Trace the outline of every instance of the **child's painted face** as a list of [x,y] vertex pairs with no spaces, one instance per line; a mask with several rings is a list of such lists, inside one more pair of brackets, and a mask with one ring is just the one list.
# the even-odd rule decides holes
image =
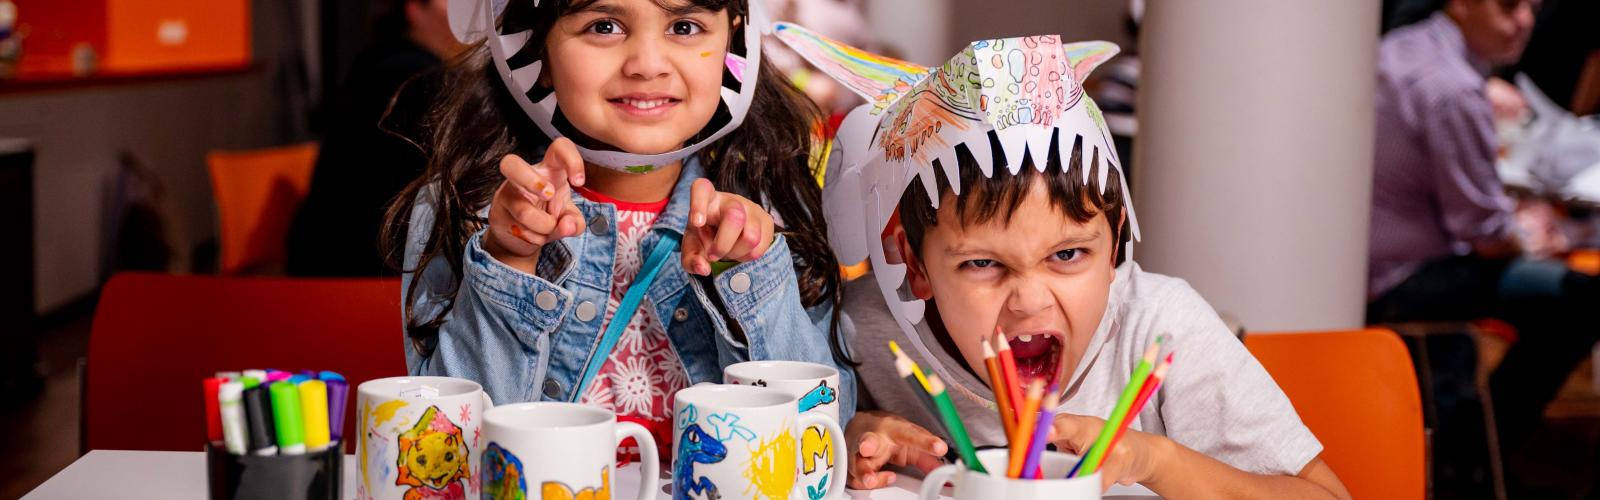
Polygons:
[[1114,233],[1103,212],[1086,223],[1075,222],[1060,210],[1051,206],[1044,182],[1036,179],[1027,196],[1008,219],[999,216],[963,227],[956,214],[956,197],[946,194],[937,213],[937,225],[926,229],[919,257],[907,252],[911,291],[921,298],[933,300],[946,331],[970,368],[987,382],[981,342],[993,337],[997,325],[1005,332],[1024,383],[1042,379],[1046,384],[1062,381],[1074,370],[1105,311],[1114,274]]
[[732,29],[727,10],[713,12],[683,0],[599,0],[581,10],[559,18],[547,38],[550,83],[560,98],[562,112],[578,130],[597,140],[635,154],[660,154],[681,148],[685,141],[706,126],[719,106],[723,67]]

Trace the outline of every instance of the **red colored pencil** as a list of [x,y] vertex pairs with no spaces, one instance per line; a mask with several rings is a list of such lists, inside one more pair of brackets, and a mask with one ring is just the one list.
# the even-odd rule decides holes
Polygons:
[[1013,414],[1008,416],[1014,424],[1021,424],[1026,417],[1020,413],[1021,408],[1019,403],[1024,401],[1023,391],[1013,355],[1008,342],[998,325],[995,331],[995,347],[1001,374],[1005,380],[1004,387],[1008,392],[1008,398],[1011,403]]
[[1127,423],[1133,419],[1139,414],[1146,403],[1159,388],[1173,361],[1174,353],[1169,353],[1165,360],[1159,365],[1155,369],[1143,385],[1139,394],[1122,425],[1113,436],[1107,447],[1108,452],[1113,449],[1120,439],[1128,430]]

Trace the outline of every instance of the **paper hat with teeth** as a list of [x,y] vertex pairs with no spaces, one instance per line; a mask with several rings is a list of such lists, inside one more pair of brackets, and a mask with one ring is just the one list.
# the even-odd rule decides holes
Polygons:
[[[567,137],[574,138],[581,155],[586,161],[621,171],[643,173],[689,156],[738,128],[744,119],[755,94],[761,57],[760,44],[763,32],[770,27],[762,0],[749,1],[749,15],[741,21],[732,36],[722,75],[721,101],[710,122],[681,149],[661,154],[634,154],[611,147],[591,149],[583,145],[599,143],[577,129],[563,115],[553,89],[537,84],[543,69],[542,47],[539,41],[531,39],[531,30],[503,33],[496,21],[504,11],[508,0],[449,0],[448,15],[453,34],[465,44],[483,40],[490,49],[494,65],[514,99],[535,124],[550,138]],[[551,1],[517,0],[531,1],[539,16],[557,16]]]
[[[992,138],[1011,173],[1017,173],[1027,155],[1038,170],[1045,170],[1049,154],[1059,155],[1065,173],[1074,145],[1081,145],[1081,181],[1087,186],[1095,175],[1102,191],[1112,170],[1125,187],[1121,163],[1100,112],[1081,86],[1090,71],[1119,52],[1115,44],[1097,41],[1064,44],[1054,35],[979,41],[971,44],[943,65],[931,69],[865,52],[821,36],[796,24],[776,23],[773,34],[822,71],[869,101],[851,112],[840,125],[825,175],[824,204],[831,244],[841,262],[853,263],[869,259],[876,279],[896,319],[907,332],[922,321],[925,304],[921,299],[903,300],[898,292],[906,275],[905,265],[886,262],[881,235],[911,181],[922,183],[935,209],[940,204],[934,169],[942,169],[955,194],[960,196],[957,147],[967,149],[986,178],[994,172]],[[1133,239],[1140,238],[1137,222],[1125,189],[1125,206]]]

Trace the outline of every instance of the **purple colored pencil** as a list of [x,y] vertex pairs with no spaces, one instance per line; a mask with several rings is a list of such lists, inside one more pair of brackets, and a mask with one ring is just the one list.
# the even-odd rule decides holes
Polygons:
[[341,442],[344,421],[346,413],[346,404],[348,397],[348,384],[342,380],[325,380],[328,401],[327,405],[329,422],[330,440],[335,443]]
[[1059,400],[1056,387],[1053,383],[1042,402],[1038,417],[1030,443],[1027,449],[1020,477],[1029,478],[1037,476],[1041,458]]

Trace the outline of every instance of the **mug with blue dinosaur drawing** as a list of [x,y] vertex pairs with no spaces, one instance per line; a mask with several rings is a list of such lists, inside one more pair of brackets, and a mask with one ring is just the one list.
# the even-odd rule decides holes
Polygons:
[[[836,368],[807,362],[774,360],[744,362],[731,365],[724,369],[725,383],[758,386],[778,389],[798,398],[798,408],[801,413],[820,413],[838,421],[842,402],[839,394],[840,376]],[[831,431],[821,425],[812,425],[801,430],[800,481],[807,495],[799,500],[818,500],[828,488],[830,482],[844,481],[844,477],[833,472],[847,470],[836,460],[847,461],[848,453],[845,449],[833,450]]]
[[844,480],[830,481],[825,490],[813,486],[809,489],[800,479],[805,430],[819,425],[830,441],[826,446],[839,451],[841,458],[845,449],[843,432],[835,418],[820,412],[801,413],[800,398],[779,389],[755,386],[706,384],[680,390],[675,397],[673,459],[671,492],[674,500],[719,500],[723,498],[810,499],[839,499],[844,495]]

